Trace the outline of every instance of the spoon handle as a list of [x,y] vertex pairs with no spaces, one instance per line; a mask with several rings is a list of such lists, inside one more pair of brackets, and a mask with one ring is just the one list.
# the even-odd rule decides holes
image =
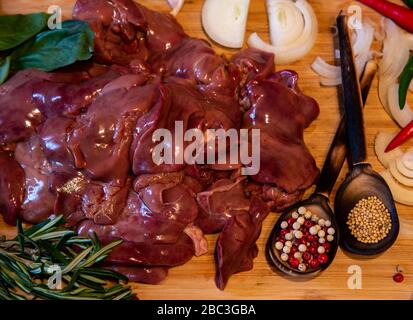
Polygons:
[[[345,116],[343,116],[340,122],[333,140],[331,144],[318,181],[315,193],[322,194],[329,197],[344,163],[347,153],[346,121]],[[362,94],[363,104],[365,104],[371,87],[371,85],[377,70],[377,65],[374,61],[369,61],[366,66],[360,81],[360,83]]]
[[350,39],[346,23],[346,17],[341,13],[337,18],[337,25],[339,36],[339,42],[342,78],[343,100],[345,109],[347,133],[347,138],[350,160],[353,166],[366,161],[366,144],[364,131],[363,112],[363,106],[360,87],[355,66]]

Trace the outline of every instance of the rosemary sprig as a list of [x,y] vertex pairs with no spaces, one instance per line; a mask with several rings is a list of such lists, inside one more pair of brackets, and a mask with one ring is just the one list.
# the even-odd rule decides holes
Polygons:
[[[13,239],[7,240],[5,236],[0,236],[0,300],[50,299],[69,300],[121,300],[135,298],[130,286],[125,285],[128,279],[123,275],[117,272],[96,266],[105,259],[112,249],[121,244],[121,239],[102,247],[96,235],[93,239],[82,237],[72,230],[65,228],[63,216],[58,216],[54,218],[46,220],[25,230],[20,222],[17,223],[17,236]],[[50,289],[47,283],[51,276],[57,276],[56,272],[60,272],[61,280],[61,289]]]

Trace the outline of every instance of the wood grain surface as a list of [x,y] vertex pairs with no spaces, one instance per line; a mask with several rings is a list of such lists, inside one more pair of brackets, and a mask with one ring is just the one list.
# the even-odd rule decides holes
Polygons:
[[[263,250],[271,229],[279,214],[273,213],[266,220],[258,244],[260,252],[254,263],[254,270],[232,276],[226,289],[222,292],[215,287],[214,280],[215,269],[213,255],[216,237],[209,236],[209,254],[192,260],[183,266],[172,269],[166,281],[157,286],[134,284],[137,293],[141,299],[413,299],[413,208],[397,204],[401,225],[399,238],[393,247],[379,256],[364,258],[349,255],[340,250],[331,266],[319,276],[310,280],[297,280],[272,272],[266,260]],[[321,109],[320,117],[305,131],[305,140],[320,167],[323,163],[327,150],[337,126],[340,115],[335,88],[326,88],[319,85],[318,76],[311,71],[310,65],[316,56],[320,55],[328,61],[332,62],[334,49],[332,39],[331,28],[340,9],[345,9],[356,2],[341,0],[310,0],[317,15],[319,23],[319,34],[315,47],[305,58],[294,64],[286,66],[277,66],[278,69],[287,68],[296,70],[300,77],[300,86],[305,93],[312,96],[319,102]],[[379,101],[377,91],[377,80],[375,80],[365,110],[365,120],[369,159],[375,170],[383,170],[373,151],[374,136],[379,129],[398,130],[397,126],[384,111]],[[26,13],[46,10],[51,5],[58,5],[62,7],[65,18],[69,18],[75,0],[0,0],[0,14]],[[200,14],[203,0],[188,0],[177,18],[189,35],[202,38],[207,38],[201,27]],[[268,25],[264,0],[251,0],[247,34],[255,31],[268,40]],[[348,268],[354,264],[362,268],[362,289],[352,290],[348,288],[347,282],[349,278]],[[167,12],[168,8],[165,0],[147,0],[140,2],[153,9]],[[395,283],[392,279],[397,265],[403,266],[405,279],[404,283]],[[379,23],[379,15],[363,7],[363,14]],[[0,234],[13,234],[13,229],[0,222]],[[214,45],[218,53],[233,54],[234,50],[226,50],[221,47]],[[347,171],[345,166],[338,182],[342,181]]]

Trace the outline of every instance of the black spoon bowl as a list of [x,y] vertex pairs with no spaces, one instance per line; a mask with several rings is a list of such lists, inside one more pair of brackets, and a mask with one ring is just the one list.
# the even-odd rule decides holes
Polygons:
[[[341,233],[341,238],[340,245],[347,251],[355,254],[364,255],[375,255],[385,251],[392,246],[397,238],[399,231],[399,221],[392,194],[383,178],[373,170],[369,164],[363,164],[355,165],[337,192],[335,203],[335,210],[340,227]],[[360,200],[367,198],[372,196],[377,197],[385,206],[389,211],[391,219],[392,225],[390,230],[386,237],[377,243],[371,243],[367,244],[359,241],[352,235],[347,225],[348,217],[350,212]]]
[[[274,266],[287,275],[296,276],[315,276],[327,268],[331,264],[335,257],[338,247],[339,231],[337,227],[338,225],[336,218],[330,206],[329,199],[325,195],[315,193],[311,197],[296,204],[291,207],[282,214],[277,221],[270,235],[266,250],[267,256],[272,262]],[[327,254],[328,258],[328,262],[319,266],[319,267],[312,269],[309,268],[304,271],[299,271],[291,267],[288,263],[281,260],[281,252],[275,248],[275,244],[277,241],[277,234],[282,230],[281,225],[282,222],[287,220],[292,216],[293,212],[296,212],[300,207],[304,207],[320,218],[331,221],[331,226],[337,231],[334,235],[334,240],[330,243],[331,247],[329,252]]]
[[[339,36],[343,91],[343,101],[345,108],[345,112],[347,131],[347,140],[349,152],[350,168],[350,172],[336,194],[335,203],[334,207],[341,232],[341,237],[340,242],[343,248],[349,252],[361,255],[373,255],[378,254],[388,249],[395,241],[398,235],[399,229],[399,221],[392,194],[387,184],[381,176],[373,171],[372,167],[366,161],[366,146],[364,130],[361,92],[354,63],[350,39],[348,33],[345,16],[341,14],[337,18],[337,25]],[[365,199],[374,195],[383,203],[390,213],[392,225],[390,230],[385,238],[374,244],[366,244],[359,241],[352,235],[347,223],[347,219],[350,212],[361,199]]]

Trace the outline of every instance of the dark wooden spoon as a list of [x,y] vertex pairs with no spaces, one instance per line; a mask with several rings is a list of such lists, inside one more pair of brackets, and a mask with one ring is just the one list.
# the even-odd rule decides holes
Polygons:
[[[289,275],[306,276],[314,276],[327,268],[333,260],[336,254],[338,246],[339,232],[338,224],[329,202],[329,197],[346,158],[347,150],[345,117],[343,117],[336,132],[335,136],[329,150],[320,175],[315,192],[309,198],[298,203],[285,210],[283,214],[278,219],[272,231],[267,244],[266,252],[267,258],[276,268]],[[330,220],[336,231],[335,239],[331,244],[331,248],[328,254],[329,262],[315,269],[308,269],[304,272],[300,272],[295,269],[290,267],[287,262],[281,261],[280,254],[275,248],[276,236],[281,229],[281,222],[287,220],[301,206],[305,207],[313,213],[326,220]],[[368,93],[377,70],[377,64],[373,62],[369,62],[366,66],[361,79],[361,86],[363,89],[363,102],[367,100]]]
[[[342,77],[343,101],[345,110],[347,133],[347,140],[349,151],[350,172],[341,186],[338,191],[335,200],[335,211],[340,228],[340,242],[343,248],[352,253],[363,255],[374,255],[382,252],[388,249],[395,241],[398,235],[399,229],[399,221],[395,205],[392,194],[387,184],[382,177],[373,170],[370,164],[366,162],[366,146],[363,121],[362,102],[360,86],[357,78],[351,44],[346,23],[346,17],[341,13],[337,18],[337,25],[339,36],[340,57],[341,61]],[[390,230],[387,236],[376,244],[366,244],[359,241],[352,235],[347,225],[347,221],[349,213],[360,200],[370,196],[375,196],[380,199],[390,212],[392,225]]]

